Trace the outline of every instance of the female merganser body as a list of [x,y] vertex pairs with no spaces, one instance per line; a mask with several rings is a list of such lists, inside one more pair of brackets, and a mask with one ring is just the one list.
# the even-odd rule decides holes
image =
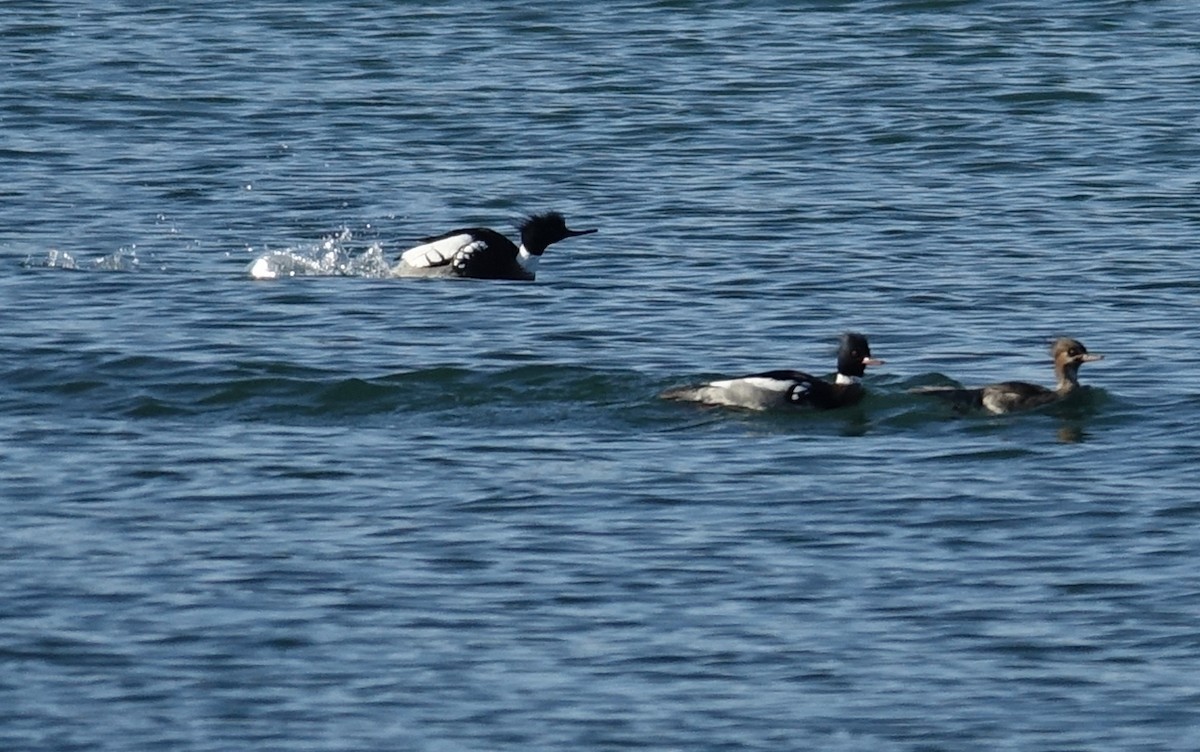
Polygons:
[[776,370],[747,376],[666,390],[659,396],[665,399],[699,402],[708,405],[719,405],[761,410],[776,408],[834,409],[855,404],[865,395],[860,382],[868,365],[882,365],[884,361],[872,358],[866,337],[857,333],[845,333],[841,338],[837,359],[837,373],[835,381],[831,383],[806,373],[792,370]]
[[1030,409],[1050,404],[1065,398],[1078,388],[1078,369],[1082,363],[1103,360],[1103,355],[1089,353],[1081,342],[1068,338],[1061,338],[1055,341],[1051,349],[1057,378],[1056,389],[1050,389],[1040,385],[1017,381],[1003,382],[976,388],[925,387],[914,390],[919,393],[931,394],[949,401],[958,408],[979,409],[996,414]]
[[528,217],[518,225],[522,241],[519,247],[501,234],[489,228],[466,228],[453,230],[435,237],[424,239],[421,244],[407,250],[399,258],[399,262],[392,270],[393,276],[454,277],[483,279],[534,280],[537,262],[548,246],[569,237],[596,233],[596,229],[572,230],[567,227],[563,215],[555,211]]

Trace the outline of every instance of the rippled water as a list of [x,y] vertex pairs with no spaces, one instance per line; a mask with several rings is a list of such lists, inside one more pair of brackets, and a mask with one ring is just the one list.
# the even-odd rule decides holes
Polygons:
[[[1200,10],[1186,2],[1093,2],[1051,8],[1027,2],[416,4],[361,1],[348,4],[7,3],[0,27],[0,166],[0,502],[0,749],[456,750],[460,749],[1191,750],[1200,720],[1200,527],[1197,350]],[[660,389],[706,377],[785,367],[830,371],[838,332],[861,329],[887,365],[870,373],[860,407],[819,416],[705,410],[656,400]],[[520,214],[551,208],[600,233],[551,247],[533,284],[382,279],[388,261],[415,240],[455,227],[485,224],[509,233]],[[1054,409],[1001,418],[957,415],[906,390],[929,382],[1052,381],[1045,344],[1064,333],[1108,357],[1082,370],[1086,394]],[[246,267],[268,254],[287,260],[294,277],[254,282]]]

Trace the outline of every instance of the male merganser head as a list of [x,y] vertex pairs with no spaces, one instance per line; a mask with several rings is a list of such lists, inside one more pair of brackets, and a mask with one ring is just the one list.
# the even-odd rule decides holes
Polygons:
[[521,247],[533,256],[541,256],[548,246],[567,238],[595,233],[598,229],[573,230],[567,227],[565,219],[560,212],[551,212],[532,215],[522,220],[518,227],[521,238]]
[[392,271],[393,276],[427,276],[489,279],[534,280],[537,263],[548,246],[569,237],[596,233],[596,229],[570,230],[560,212],[548,212],[527,217],[519,225],[522,243],[519,247],[501,234],[489,228],[465,228],[453,230],[438,236],[424,239],[420,244],[405,251]]
[[857,404],[865,394],[860,382],[867,366],[882,365],[884,361],[872,358],[866,337],[856,333],[848,333],[842,336],[837,358],[837,373],[835,381],[831,383],[806,373],[792,370],[775,370],[742,377],[715,381],[703,384],[669,389],[660,394],[661,398],[760,410],[782,408],[832,409]]
[[914,390],[919,393],[932,394],[947,400],[959,408],[972,408],[998,414],[1030,409],[1053,403],[1065,398],[1079,387],[1078,370],[1083,363],[1103,360],[1103,355],[1090,353],[1080,341],[1069,338],[1059,338],[1053,343],[1051,350],[1056,376],[1056,388],[1052,390],[1044,386],[1018,381],[1007,381],[976,388],[934,387],[925,387]]
[[837,375],[838,383],[860,379],[864,376],[866,367],[882,365],[885,361],[872,359],[867,339],[863,334],[849,332],[842,335],[840,342],[837,361],[838,368]]

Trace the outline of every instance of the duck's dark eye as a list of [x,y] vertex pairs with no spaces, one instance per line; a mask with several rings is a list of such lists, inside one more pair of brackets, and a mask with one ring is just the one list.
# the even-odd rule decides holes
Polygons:
[[1068,350],[1068,355],[1071,357],[1075,357],[1079,356],[1082,352],[1077,348],[1073,347]]

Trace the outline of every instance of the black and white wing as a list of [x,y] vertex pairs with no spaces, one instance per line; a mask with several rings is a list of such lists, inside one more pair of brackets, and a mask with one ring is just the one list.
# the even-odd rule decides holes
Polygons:
[[755,381],[761,384],[772,384],[776,390],[781,392],[786,404],[799,407],[825,407],[830,399],[830,384],[807,373],[793,370],[776,370],[755,375],[746,379]]
[[455,231],[433,238],[427,239],[420,244],[405,251],[400,257],[401,263],[414,268],[431,268],[450,265],[456,257],[463,253],[471,253],[481,247],[486,245],[486,241],[477,237],[470,231]]
[[760,410],[785,407],[797,403],[793,396],[807,393],[811,388],[812,377],[799,372],[780,370],[735,378],[718,380],[694,386],[674,388],[661,393],[662,398]]
[[441,274],[453,276],[483,278],[498,277],[509,271],[515,265],[518,249],[505,236],[485,228],[476,228],[452,231],[427,240],[400,255],[400,270],[414,273]]

